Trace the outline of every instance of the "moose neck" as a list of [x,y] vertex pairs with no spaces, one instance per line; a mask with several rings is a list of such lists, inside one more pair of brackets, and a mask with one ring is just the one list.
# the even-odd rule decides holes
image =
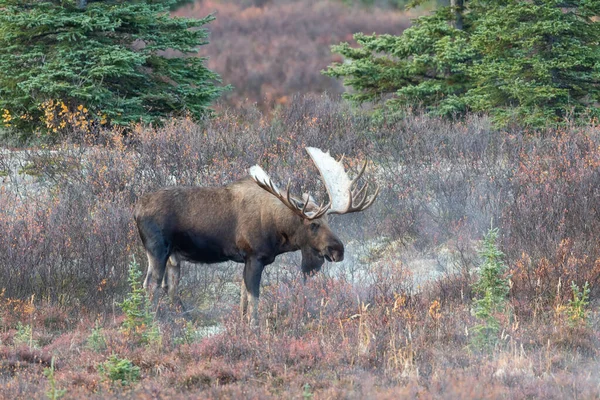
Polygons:
[[302,219],[284,206],[279,209],[280,211],[277,220],[277,230],[280,242],[280,252],[282,253],[299,250],[304,246],[306,241],[305,232],[305,227]]

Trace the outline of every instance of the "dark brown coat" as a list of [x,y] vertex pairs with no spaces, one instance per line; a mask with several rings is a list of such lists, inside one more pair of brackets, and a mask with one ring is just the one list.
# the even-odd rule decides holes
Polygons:
[[[223,187],[211,188],[187,187],[170,187],[143,196],[135,207],[134,216],[148,259],[149,266],[144,286],[156,297],[156,291],[161,284],[168,291],[171,298],[175,298],[180,272],[179,261],[184,260],[192,262],[210,264],[229,260],[245,264],[242,288],[242,314],[246,313],[247,304],[246,291],[250,299],[250,316],[256,321],[261,275],[264,267],[272,263],[279,254],[298,250],[302,251],[302,271],[306,274],[320,269],[325,259],[332,261],[342,261],[344,256],[344,245],[330,229],[325,217],[312,220],[304,219],[281,202],[278,198],[260,187],[252,178],[248,177]],[[306,210],[317,207],[311,202]],[[293,198],[296,203],[303,201]]]

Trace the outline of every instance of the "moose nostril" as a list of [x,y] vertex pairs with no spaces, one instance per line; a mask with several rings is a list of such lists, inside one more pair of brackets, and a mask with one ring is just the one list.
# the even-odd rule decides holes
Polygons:
[[338,262],[343,260],[344,258],[344,253],[343,248],[337,248],[329,246],[329,247],[325,248],[327,253],[334,262]]

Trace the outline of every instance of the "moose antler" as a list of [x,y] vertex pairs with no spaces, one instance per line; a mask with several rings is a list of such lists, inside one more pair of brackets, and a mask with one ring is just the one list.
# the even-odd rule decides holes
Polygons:
[[316,211],[307,211],[310,194],[301,206],[290,195],[290,183],[288,183],[285,196],[281,192],[262,168],[257,165],[250,168],[250,174],[259,186],[275,196],[294,212],[303,218],[310,220],[319,218],[326,214],[345,214],[364,210],[373,204],[379,192],[378,184],[374,193],[369,195],[369,183],[365,184],[358,190],[358,181],[365,171],[367,163],[366,161],[357,176],[351,181],[348,176],[341,161],[336,161],[329,153],[325,153],[318,148],[308,147],[306,149],[319,171],[328,193],[330,202],[326,204],[321,204]]
[[263,169],[260,166],[256,165],[249,169],[250,174],[258,185],[262,188],[275,196],[285,205],[299,216],[308,220],[313,220],[322,217],[330,207],[330,203],[325,205],[321,204],[316,211],[307,211],[307,207],[310,201],[311,197],[310,195],[306,196],[306,199],[302,205],[291,198],[290,190],[291,182],[288,182],[285,195],[282,194]]
[[369,182],[366,183],[358,190],[358,181],[364,173],[367,165],[367,161],[365,161],[359,173],[354,179],[350,180],[343,166],[342,160],[336,161],[328,152],[326,153],[317,148],[307,147],[306,149],[319,171],[328,193],[332,205],[326,214],[345,214],[364,210],[371,206],[377,197],[380,189],[379,185],[377,185],[374,193],[369,196]]

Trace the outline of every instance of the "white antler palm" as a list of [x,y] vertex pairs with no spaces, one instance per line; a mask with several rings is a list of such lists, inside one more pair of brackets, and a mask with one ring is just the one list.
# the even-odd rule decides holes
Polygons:
[[358,180],[363,174],[366,168],[366,160],[360,172],[354,179],[350,180],[341,161],[336,161],[329,153],[313,147],[307,147],[306,150],[319,170],[329,196],[330,202],[325,205],[321,204],[316,211],[306,211],[309,201],[305,201],[302,205],[292,200],[289,182],[284,196],[267,174],[260,166],[256,165],[250,168],[250,174],[259,186],[277,197],[290,209],[302,217],[311,220],[321,217],[325,214],[343,214],[362,211],[372,205],[380,190],[378,184],[373,194],[369,195],[369,182],[358,189]]

